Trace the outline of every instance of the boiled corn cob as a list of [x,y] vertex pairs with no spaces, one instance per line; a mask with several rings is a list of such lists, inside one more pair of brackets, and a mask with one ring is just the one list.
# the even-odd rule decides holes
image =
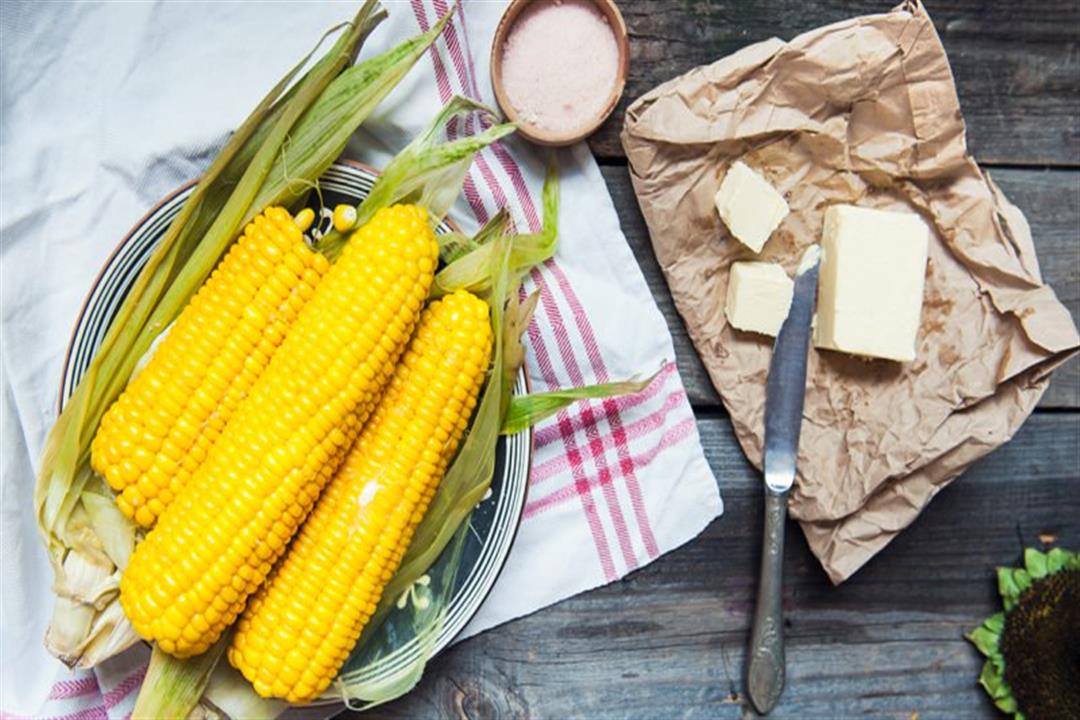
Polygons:
[[247,597],[259,587],[339,465],[382,392],[411,333],[433,278],[438,249],[424,209],[403,205],[382,209],[354,235],[337,262],[332,266],[244,402],[239,407],[191,481],[164,512],[153,530],[138,544],[120,581],[120,601],[136,632],[181,658],[206,651],[243,610]]
[[461,290],[429,306],[380,404],[273,575],[255,595],[240,620],[228,653],[231,663],[245,675],[260,695],[281,697],[291,702],[309,702],[325,690],[343,665],[379,601],[384,586],[393,576],[466,428],[483,381],[492,343],[487,303]]
[[116,502],[123,514],[148,528],[192,477],[236,408],[260,376],[288,330],[330,266],[325,257],[309,249],[301,236],[301,229],[285,209],[272,206],[254,219],[181,313],[143,370],[138,372],[102,420],[91,446],[91,464],[118,494]]

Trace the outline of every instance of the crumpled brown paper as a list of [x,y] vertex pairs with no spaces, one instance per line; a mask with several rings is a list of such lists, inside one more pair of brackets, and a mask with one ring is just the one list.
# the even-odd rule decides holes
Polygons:
[[787,43],[771,38],[661,85],[629,106],[622,138],[630,163],[633,182],[658,258],[691,337],[732,418],[737,438],[753,464],[761,467],[766,383],[772,339],[735,330],[726,323],[724,308],[729,264],[752,254],[726,233],[712,201],[727,167],[738,158],[762,172],[787,199],[792,211],[764,248],[761,258],[782,263],[792,275],[804,247],[819,241],[825,207],[837,203],[919,212],[932,228],[923,311],[915,362],[866,361],[830,351],[811,351],[797,478],[789,507],[832,581],[841,583],[906,527],[939,490],[976,460],[1009,439],[1032,410],[1049,383],[1049,372],[1075,351],[1080,341],[1068,311],[1042,282],[1028,223],[967,153],[962,118],[948,61],[931,21],[918,3],[907,3],[886,14],[860,17],[809,32]]

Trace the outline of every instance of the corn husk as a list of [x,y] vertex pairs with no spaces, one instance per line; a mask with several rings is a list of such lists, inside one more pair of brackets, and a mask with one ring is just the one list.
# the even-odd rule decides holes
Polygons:
[[[497,125],[474,135],[450,141],[444,139],[446,127],[452,119],[475,112],[493,116],[490,108],[465,97],[454,96],[429,125],[392,160],[380,174],[367,197],[357,207],[356,228],[365,225],[378,209],[400,202],[415,203],[427,208],[432,223],[438,225],[458,196],[473,157],[478,151],[515,131],[516,126],[510,123]],[[338,255],[348,238],[333,229],[320,239],[317,246],[320,252],[332,258]]]
[[[278,83],[228,141],[192,193],[127,296],[88,369],[48,436],[35,491],[38,522],[54,569],[57,601],[45,641],[49,650],[68,665],[89,667],[125,649],[137,639],[116,603],[119,574],[137,538],[132,524],[101,499],[111,497],[111,490],[88,469],[89,444],[103,413],[124,387],[137,361],[181,310],[228,247],[245,218],[252,217],[254,201],[271,191],[275,200],[292,198],[291,181],[312,182],[335,158],[341,147],[336,140],[306,145],[288,144],[294,160],[287,173],[276,161],[289,133],[313,133],[318,126],[320,138],[347,136],[420,56],[442,25],[386,53],[342,73],[369,32],[384,17],[373,0],[368,0],[330,51],[302,76],[303,60]],[[346,76],[351,95],[340,92],[333,79]],[[331,92],[335,102],[316,102]]]
[[[492,218],[476,237],[470,241],[459,236],[454,236],[446,240],[446,251],[443,260],[447,265],[437,273],[431,293],[432,297],[440,297],[462,288],[481,295],[490,289],[492,278],[490,271],[493,247],[489,240],[495,235],[494,227],[507,220],[501,214]],[[512,274],[516,277],[552,257],[558,246],[557,222],[559,207],[559,188],[556,168],[553,160],[548,166],[543,191],[543,218],[541,232],[513,236],[509,263]]]
[[206,652],[180,663],[154,645],[146,677],[156,679],[156,692],[140,692],[131,716],[132,720],[158,720],[162,718],[185,718],[195,709],[210,678],[210,674],[221,658],[232,636],[229,631]]
[[628,380],[520,396],[512,398],[501,430],[501,434],[510,435],[522,431],[555,414],[560,410],[579,400],[588,399],[601,399],[615,396],[638,393],[646,389],[659,374],[658,372],[643,380]]

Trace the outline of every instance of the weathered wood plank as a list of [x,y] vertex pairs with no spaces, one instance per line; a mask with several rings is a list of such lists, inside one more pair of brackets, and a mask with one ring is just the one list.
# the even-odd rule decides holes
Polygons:
[[[1080,170],[1033,170],[998,168],[990,171],[994,179],[1013,202],[1024,211],[1032,227],[1043,275],[1075,318],[1080,321]],[[653,253],[647,231],[631,186],[627,169],[623,166],[604,166],[602,170],[620,217],[623,230],[673,335],[677,361],[692,403],[698,406],[716,406],[719,399],[687,335],[686,329],[675,308],[664,278]],[[1080,363],[1075,358],[1057,372],[1040,404],[1044,408],[1080,408]]]
[[[949,55],[967,125],[969,147],[981,162],[1017,164],[1080,164],[1080,55],[1076,51],[1076,29],[1080,24],[1080,4],[1052,0],[1018,3],[977,0],[931,0],[926,4]],[[632,101],[659,84],[694,67],[714,61],[752,43],[776,36],[786,40],[817,27],[858,15],[887,11],[895,2],[879,0],[831,0],[809,3],[798,0],[771,2],[732,0],[623,0],[619,3],[631,34],[631,64],[625,95],[609,121],[589,141],[597,156],[623,156],[618,137],[625,109]]]
[[[1074,491],[1080,466],[1080,414],[1036,414],[1013,439],[937,497],[921,518],[858,574],[841,587],[831,587],[794,525],[789,526],[785,591],[789,681],[775,718],[852,717],[910,718],[915,710],[923,717],[994,717],[992,709],[975,682],[982,661],[961,635],[996,609],[994,565],[1016,562],[1022,544],[1038,545],[1040,535],[1054,535],[1063,546],[1080,547],[1080,496]],[[577,597],[464,642],[435,660],[412,695],[364,716],[376,718],[671,718],[736,718],[745,716],[742,698],[743,655],[752,609],[760,544],[761,480],[745,462],[725,418],[712,414],[698,419],[706,454],[721,483],[726,510],[698,539],[616,584]]]

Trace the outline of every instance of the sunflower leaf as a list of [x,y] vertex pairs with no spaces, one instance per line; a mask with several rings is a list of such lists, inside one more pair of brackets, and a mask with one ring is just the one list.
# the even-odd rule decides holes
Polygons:
[[999,642],[999,635],[993,632],[984,626],[980,626],[966,636],[984,656],[990,657],[997,651]]
[[1015,700],[1011,694],[1007,694],[999,698],[994,698],[995,705],[1004,712],[1009,713],[1013,713],[1017,711],[1017,705]]
[[1021,591],[1017,585],[1013,576],[1012,568],[1004,567],[997,568],[998,588],[1004,604],[1005,610],[1010,610],[1016,603]]
[[1046,553],[1048,574],[1055,574],[1065,567],[1067,563],[1069,553],[1061,548],[1055,548]]
[[1024,554],[1024,563],[1028,573],[1032,579],[1040,579],[1046,576],[1048,572],[1048,568],[1047,555],[1034,548],[1026,548]]
[[1000,692],[1001,678],[991,662],[988,659],[984,664],[979,677],[979,682],[992,698],[996,698]]
[[1013,582],[1019,590],[1019,594],[1021,594],[1032,586],[1033,579],[1026,569],[1020,568],[1014,568],[1012,574]]

